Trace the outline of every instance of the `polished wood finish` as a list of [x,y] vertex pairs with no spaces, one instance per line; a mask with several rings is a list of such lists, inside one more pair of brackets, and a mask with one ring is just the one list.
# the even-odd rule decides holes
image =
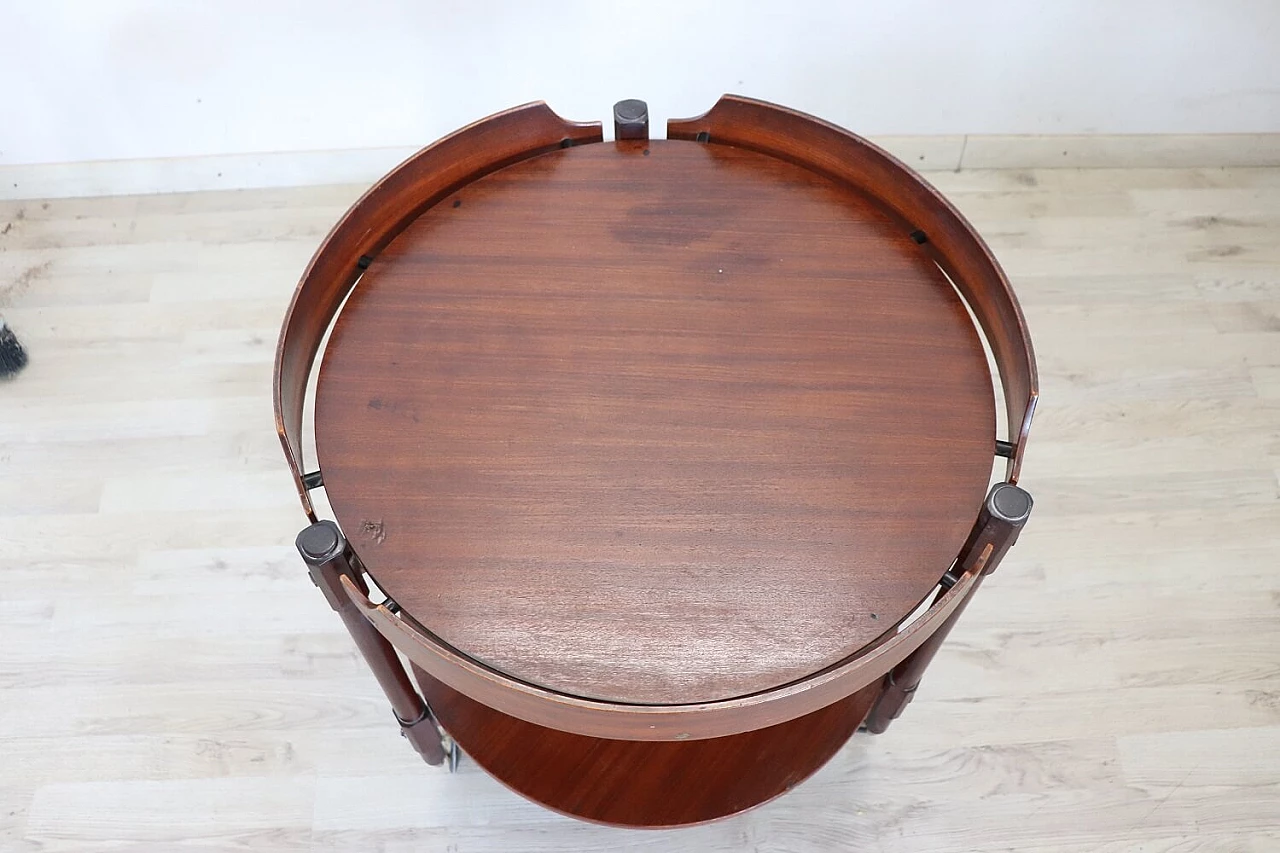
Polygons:
[[445,137],[410,158],[369,189],[335,225],[313,257],[295,291],[278,343],[273,392],[277,430],[305,512],[311,521],[317,521],[303,477],[302,426],[307,381],[322,338],[347,295],[368,263],[406,224],[445,195],[481,175],[559,146],[601,141],[601,123],[571,123],[555,115],[544,103],[536,102],[491,116]]
[[342,589],[370,621],[403,654],[436,678],[494,708],[526,721],[588,736],[656,741],[710,738],[744,732],[787,721],[819,709],[876,681],[926,642],[968,598],[981,575],[977,571],[964,573],[954,587],[936,599],[926,612],[905,626],[893,624],[873,643],[845,661],[796,682],[751,695],[712,703],[668,705],[628,705],[575,697],[514,680],[437,642],[423,627],[370,602],[350,579],[342,579]]
[[708,704],[768,690],[844,662],[917,606],[950,564],[981,506],[991,469],[994,415],[991,381],[978,337],[960,301],[928,255],[870,199],[800,167],[742,149],[682,141],[579,146],[544,154],[479,179],[421,215],[374,260],[336,322],[317,388],[317,443],[330,502],[377,584],[440,642],[515,679],[570,695],[629,704]]
[[891,155],[861,137],[822,120],[777,105],[727,94],[707,114],[694,118],[669,120],[667,136],[671,139],[697,140],[748,148],[797,163],[867,193],[900,218],[905,228],[915,234],[964,296],[984,330],[995,357],[1004,388],[1008,426],[1014,450],[1007,467],[1006,479],[1013,484],[1018,480],[1027,437],[1038,396],[1038,381],[1033,348],[1025,320],[1007,279],[986,244],[955,207],[926,182]]
[[880,689],[874,684],[801,718],[744,734],[694,741],[647,742],[593,738],[537,726],[501,713],[454,690],[415,667],[415,676],[434,713],[467,755],[511,789],[554,810],[593,822],[627,826],[679,826],[703,822],[738,813],[789,791],[825,764],[858,728]]

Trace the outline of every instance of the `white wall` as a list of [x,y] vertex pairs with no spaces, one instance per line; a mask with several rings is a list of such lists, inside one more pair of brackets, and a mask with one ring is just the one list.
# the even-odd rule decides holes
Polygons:
[[608,120],[611,103],[626,96],[647,99],[654,119],[701,113],[727,90],[785,103],[870,135],[1009,133],[1179,133],[1280,131],[1280,0],[898,0],[705,2],[701,0],[413,2],[406,0],[0,0],[0,164],[418,145],[483,115],[528,100],[542,99],[567,118]]

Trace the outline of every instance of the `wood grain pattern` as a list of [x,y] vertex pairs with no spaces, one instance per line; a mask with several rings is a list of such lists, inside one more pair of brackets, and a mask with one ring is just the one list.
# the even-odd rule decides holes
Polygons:
[[490,171],[561,145],[599,141],[602,135],[600,123],[571,123],[557,116],[541,101],[498,113],[459,130],[416,153],[369,189],[330,231],[303,274],[287,312],[277,347],[274,392],[277,430],[305,512],[316,521],[308,492],[302,482],[303,407],[312,360],[336,311],[364,269],[361,259],[373,256],[416,215],[456,187]]
[[778,725],[726,737],[689,741],[650,742],[594,738],[541,727],[504,715],[456,691],[415,667],[414,674],[433,712],[466,753],[509,788],[556,811],[594,822],[633,827],[680,826],[701,823],[735,814],[785,793],[823,766],[856,730],[880,691],[876,683],[815,712]]
[[1024,317],[1006,277],[983,240],[951,203],[888,153],[847,130],[793,110],[741,96],[725,95],[704,115],[694,118],[669,120],[667,136],[671,139],[706,139],[759,151],[794,162],[872,195],[910,231],[919,234],[925,246],[967,300],[984,331],[993,352],[1004,390],[1009,441],[1015,445],[1006,470],[1006,480],[1016,484],[1039,389],[1034,352]]
[[[837,849],[902,853],[1274,853],[1280,843],[1275,752],[1280,724],[1280,623],[1274,595],[1280,554],[1280,401],[1259,391],[1280,388],[1280,332],[1214,320],[1217,309],[1260,318],[1280,297],[1280,169],[1146,169],[947,172],[929,176],[988,239],[1014,283],[1036,337],[1044,397],[1023,483],[1037,498],[1037,518],[951,634],[907,713],[884,738],[855,737],[809,780],[765,807],[708,826],[637,833],[572,821],[516,796],[466,758],[455,776],[427,768],[403,741],[349,639],[290,551],[300,512],[270,418],[271,359],[250,338],[283,315],[299,270],[360,187],[0,203],[0,306],[33,355],[25,374],[0,389],[0,567],[6,590],[0,597],[0,848],[7,853],[200,850],[527,853],[828,853]],[[194,512],[177,502],[101,514],[92,503],[114,477],[117,501],[159,482],[199,484],[212,474],[219,499]],[[193,370],[197,330],[225,330],[222,354],[244,358],[235,372]],[[65,503],[8,501],[10,494],[49,494],[47,482],[65,483]],[[239,481],[258,496],[253,510],[230,500]]]
[[845,660],[915,608],[950,563],[977,515],[990,473],[995,419],[989,372],[964,308],[927,254],[868,200],[806,170],[751,152],[691,142],[583,146],[546,154],[484,177],[425,213],[376,258],[338,318],[317,389],[317,440],[329,501],[375,580],[413,617],[449,646],[518,680],[572,695],[627,703],[690,704],[723,700],[777,687]]
[[712,738],[778,724],[816,711],[876,681],[920,646],[966,601],[980,578],[976,571],[965,573],[954,587],[935,601],[927,612],[898,631],[894,625],[878,640],[845,661],[798,681],[754,694],[714,703],[650,705],[628,705],[570,696],[506,678],[434,641],[422,628],[392,614],[385,605],[374,605],[348,580],[342,581],[343,590],[390,642],[416,664],[452,687],[522,720],[588,736],[655,741]]

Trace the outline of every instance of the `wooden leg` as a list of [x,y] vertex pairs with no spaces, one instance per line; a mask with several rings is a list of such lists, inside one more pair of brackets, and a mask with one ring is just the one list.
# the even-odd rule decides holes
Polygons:
[[351,564],[351,555],[344,537],[332,521],[322,521],[311,525],[298,535],[296,545],[308,567],[313,580],[342,620],[390,703],[403,735],[429,765],[440,765],[446,760],[441,735],[426,703],[414,688],[394,648],[359,611],[339,587],[340,579],[345,574],[367,594],[367,585]]
[[[964,572],[977,569],[984,576],[991,573],[1016,541],[1029,516],[1033,503],[1029,494],[1016,486],[999,482],[989,493],[970,537],[961,551],[955,567],[944,576],[942,583],[948,589]],[[866,719],[865,728],[872,733],[882,733],[903,711],[913,698],[925,671],[979,587],[981,576],[950,617],[911,655],[886,675],[882,694]]]

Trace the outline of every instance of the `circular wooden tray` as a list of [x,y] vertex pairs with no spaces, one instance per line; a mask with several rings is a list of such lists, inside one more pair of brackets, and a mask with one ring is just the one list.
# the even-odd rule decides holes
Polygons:
[[331,505],[378,585],[431,633],[466,655],[524,681],[573,695],[627,703],[668,704],[725,700],[795,681],[852,655],[919,604],[955,556],[982,504],[993,464],[994,401],[982,346],[958,296],[930,258],[868,198],[796,166],[749,151],[673,140],[568,147],[475,180],[422,214],[373,261],[339,317],[323,361],[317,394],[317,443]]

